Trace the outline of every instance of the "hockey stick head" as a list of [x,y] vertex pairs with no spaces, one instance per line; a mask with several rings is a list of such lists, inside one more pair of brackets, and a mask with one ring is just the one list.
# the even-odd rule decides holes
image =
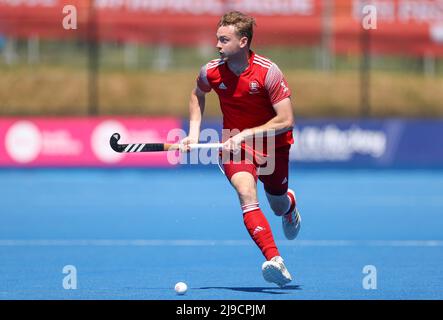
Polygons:
[[110,141],[110,145],[112,149],[116,152],[123,152],[124,148],[125,150],[125,145],[122,145],[118,144],[118,142],[120,138],[120,134],[119,133],[115,133],[111,136]]

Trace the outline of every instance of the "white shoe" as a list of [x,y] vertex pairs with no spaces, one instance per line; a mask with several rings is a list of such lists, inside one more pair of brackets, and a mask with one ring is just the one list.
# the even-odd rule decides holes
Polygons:
[[[300,230],[301,226],[301,217],[299,211],[298,212],[296,205],[293,211],[282,216],[282,224],[283,230],[285,235],[288,240],[292,240],[296,238]],[[288,188],[288,193],[291,193],[294,197],[295,200],[295,194],[293,190],[289,189]]]
[[262,267],[262,271],[264,279],[268,282],[274,283],[278,285],[279,287],[283,287],[287,284],[292,281],[292,277],[286,268],[283,261],[282,257],[276,256],[270,260],[263,263]]

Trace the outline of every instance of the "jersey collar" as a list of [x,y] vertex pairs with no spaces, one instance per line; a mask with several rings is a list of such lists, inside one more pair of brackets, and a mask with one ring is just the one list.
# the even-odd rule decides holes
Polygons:
[[227,62],[226,64],[225,62],[225,66],[228,71],[233,75],[237,77],[239,77],[250,70],[255,54],[256,53],[251,50],[249,50],[248,66],[243,71],[240,75],[235,74],[229,67]]

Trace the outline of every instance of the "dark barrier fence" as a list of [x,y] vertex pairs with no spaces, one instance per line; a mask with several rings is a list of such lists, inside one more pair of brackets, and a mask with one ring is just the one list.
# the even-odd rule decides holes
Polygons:
[[[107,118],[0,118],[0,166],[9,167],[160,167],[177,165],[178,161],[176,157],[163,152],[152,154],[117,154],[109,147],[109,138],[115,132],[119,132],[122,137],[121,143],[170,142],[176,142],[188,133],[188,121],[175,118]],[[412,120],[398,119],[376,120],[334,120],[330,119],[314,120],[300,119],[294,129],[295,142],[291,149],[290,158],[291,162],[298,166],[305,167],[349,168],[353,167],[372,168],[443,168],[443,120]],[[214,142],[221,137],[221,120],[212,119],[203,121],[201,140],[205,142]],[[193,163],[188,160],[185,164]]]
[[297,141],[291,151],[291,160],[299,165],[308,166],[359,167],[384,168],[418,167],[422,168],[443,167],[443,121],[390,119],[382,120],[326,120],[300,120],[294,132]]
[[[294,136],[295,142],[291,149],[289,161],[298,167],[327,168],[443,168],[443,120],[376,119],[369,120],[349,119],[340,120],[332,119],[320,119],[316,120],[300,119],[294,129]],[[215,129],[221,132],[221,121],[215,120],[210,120],[202,123],[202,130],[210,128]],[[185,120],[182,127],[187,131],[188,125]]]

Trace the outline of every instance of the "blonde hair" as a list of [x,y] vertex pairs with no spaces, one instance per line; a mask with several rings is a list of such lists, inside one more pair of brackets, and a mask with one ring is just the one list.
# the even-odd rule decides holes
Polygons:
[[255,20],[253,17],[246,15],[238,11],[233,11],[224,14],[221,18],[218,24],[218,27],[225,26],[229,26],[231,25],[235,27],[236,34],[240,37],[248,37],[248,47],[250,47],[252,41],[253,35],[253,27],[256,25]]

